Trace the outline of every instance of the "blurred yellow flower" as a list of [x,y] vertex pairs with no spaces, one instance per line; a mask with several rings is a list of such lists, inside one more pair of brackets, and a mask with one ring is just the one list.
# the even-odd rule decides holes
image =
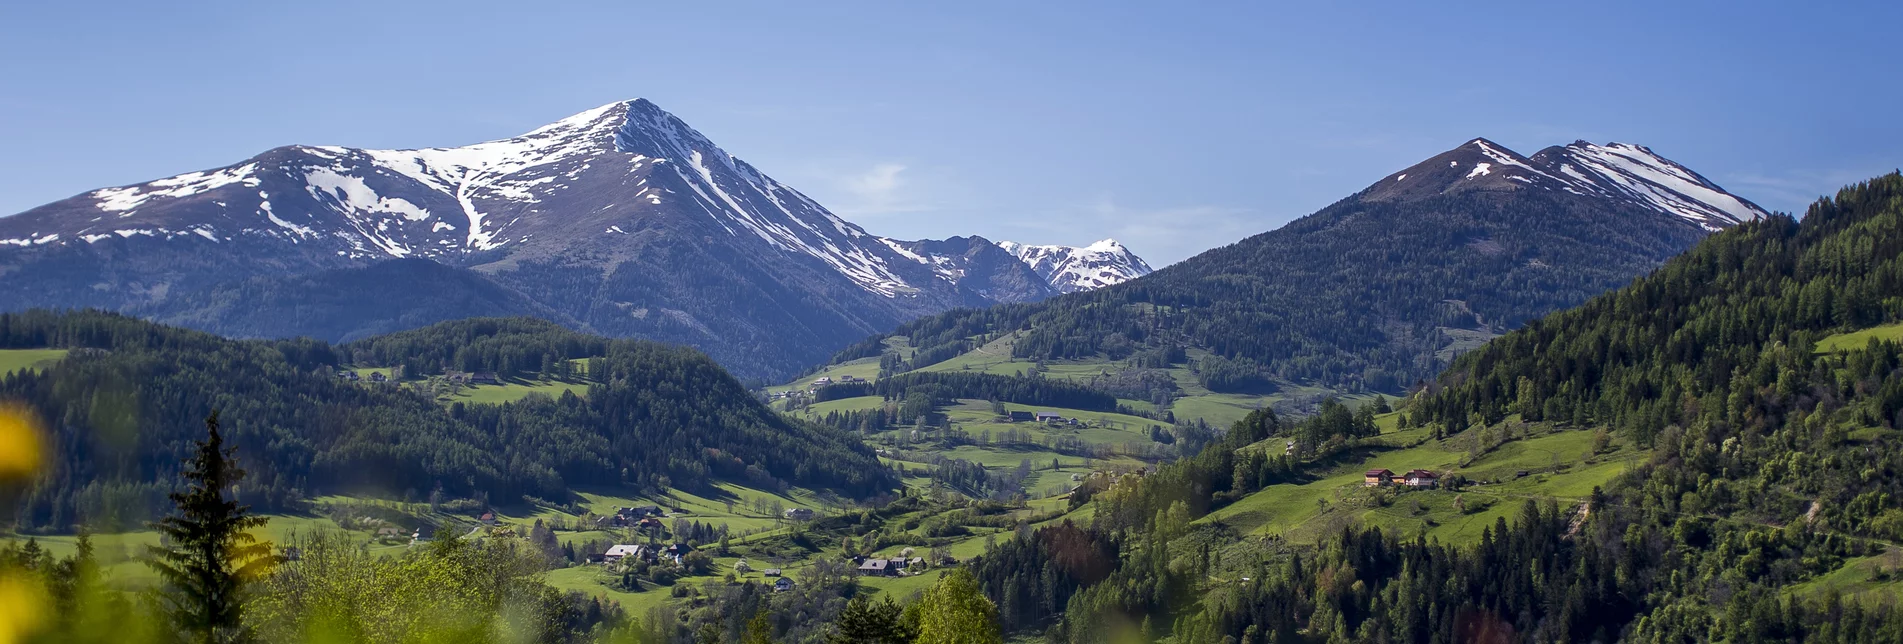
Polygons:
[[42,431],[37,415],[30,409],[20,404],[0,404],[0,479],[20,479],[31,478],[38,470],[44,457]]
[[23,641],[43,624],[46,618],[47,605],[44,590],[39,584],[11,571],[0,573],[0,644],[12,644]]

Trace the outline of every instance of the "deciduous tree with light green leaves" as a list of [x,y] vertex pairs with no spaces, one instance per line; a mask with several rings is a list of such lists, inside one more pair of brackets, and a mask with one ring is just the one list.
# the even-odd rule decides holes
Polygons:
[[976,579],[969,570],[959,569],[948,574],[925,593],[913,607],[918,618],[919,632],[915,644],[1002,644],[994,603],[983,595]]

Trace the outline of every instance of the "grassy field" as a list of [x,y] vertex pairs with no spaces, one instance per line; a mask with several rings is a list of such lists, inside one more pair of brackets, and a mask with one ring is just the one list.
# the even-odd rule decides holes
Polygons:
[[445,402],[463,402],[473,404],[499,404],[517,401],[535,393],[539,393],[554,397],[560,397],[564,391],[571,391],[580,396],[585,396],[589,386],[587,382],[578,379],[573,381],[506,381],[501,384],[491,385],[486,384],[465,386],[460,392],[447,398]]
[[876,357],[860,359],[826,367],[820,371],[803,377],[782,385],[768,388],[768,392],[795,391],[803,391],[810,387],[813,382],[822,377],[828,377],[837,382],[841,376],[849,375],[866,380],[874,380],[878,376],[880,359]]
[[1886,604],[1894,607],[1903,601],[1903,549],[1891,547],[1885,554],[1851,559],[1836,570],[1807,581],[1793,585],[1784,590],[1789,594],[1817,599],[1829,594],[1835,594],[1846,600],[1862,602],[1868,605]]
[[1853,332],[1833,335],[1817,341],[1814,350],[1821,353],[1860,350],[1866,347],[1872,339],[1895,342],[1903,341],[1903,324],[1892,324],[1865,329]]
[[[1645,454],[1629,447],[1613,446],[1611,453],[1589,456],[1594,432],[1583,430],[1546,431],[1542,428],[1529,438],[1508,442],[1463,466],[1467,436],[1462,434],[1442,441],[1429,441],[1421,429],[1383,435],[1390,448],[1373,450],[1321,473],[1319,478],[1304,483],[1273,485],[1209,514],[1198,522],[1226,524],[1245,534],[1276,534],[1296,542],[1311,542],[1350,523],[1383,526],[1411,535],[1420,534],[1449,543],[1473,540],[1498,517],[1512,518],[1526,499],[1555,499],[1565,508],[1631,468]],[[1401,472],[1416,468],[1429,469],[1444,475],[1459,473],[1477,482],[1462,491],[1420,490],[1378,492],[1362,487],[1364,471],[1380,468]],[[1457,498],[1465,509],[1455,509]]]
[[69,351],[62,349],[0,349],[0,375],[25,370],[37,372],[57,362],[65,357]]

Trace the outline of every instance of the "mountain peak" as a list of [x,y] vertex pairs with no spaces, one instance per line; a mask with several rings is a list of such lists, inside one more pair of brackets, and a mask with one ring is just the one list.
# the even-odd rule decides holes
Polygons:
[[1389,176],[1362,192],[1364,198],[1377,201],[1406,201],[1467,192],[1503,192],[1537,190],[1607,198],[1674,216],[1710,231],[1768,215],[1762,208],[1728,193],[1713,182],[1641,145],[1614,142],[1602,145],[1578,140],[1566,146],[1552,146],[1528,158],[1485,138],[1474,138],[1455,148]]
[[999,241],[996,245],[1022,260],[1060,292],[1065,293],[1094,289],[1121,283],[1151,273],[1152,269],[1139,257],[1115,240],[1107,238],[1083,247],[1055,245],[1029,245],[1008,241]]

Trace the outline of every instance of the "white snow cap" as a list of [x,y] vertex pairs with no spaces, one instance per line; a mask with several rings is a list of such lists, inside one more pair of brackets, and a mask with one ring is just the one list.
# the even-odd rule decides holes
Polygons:
[[1152,269],[1140,258],[1114,239],[1104,239],[1083,247],[1055,245],[1029,245],[1008,241],[997,242],[998,246],[1022,260],[1060,292],[1066,293],[1094,289],[1121,283],[1151,273]]

